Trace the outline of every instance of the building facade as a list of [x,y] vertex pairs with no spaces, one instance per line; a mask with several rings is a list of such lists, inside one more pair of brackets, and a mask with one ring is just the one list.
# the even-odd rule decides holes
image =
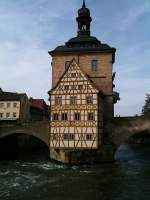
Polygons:
[[97,149],[100,144],[101,144],[103,131],[103,95],[88,78],[77,63],[74,58],[70,63],[68,67],[65,71],[63,75],[55,87],[50,91],[51,107],[50,135],[50,148],[69,149]]
[[[48,53],[52,56],[52,90],[49,92],[51,105],[50,137],[50,148],[55,149],[63,149],[79,148],[83,149],[98,148],[103,144],[109,144],[111,140],[112,126],[112,121],[114,109],[114,102],[116,103],[119,98],[115,92],[115,100],[113,90],[114,86],[113,82],[114,78],[113,69],[113,65],[115,61],[115,55],[116,49],[100,42],[96,37],[91,36],[90,25],[92,20],[89,9],[85,6],[85,1],[83,1],[83,5],[78,11],[78,15],[76,19],[78,26],[77,36],[71,39],[63,45],[57,47]],[[92,98],[93,102],[89,104],[87,98]],[[84,89],[88,87],[90,89]]]
[[30,107],[30,117],[32,121],[40,121],[49,120],[49,107],[44,100],[45,99],[37,99],[31,98],[29,99]]
[[0,121],[17,121],[19,122],[28,121],[30,117],[29,110],[29,104],[27,95],[23,93],[23,94],[18,93],[6,92],[1,89],[0,90]]

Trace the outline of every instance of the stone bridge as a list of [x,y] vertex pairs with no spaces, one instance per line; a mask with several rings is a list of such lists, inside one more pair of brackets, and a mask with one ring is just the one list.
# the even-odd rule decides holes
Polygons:
[[25,134],[33,136],[41,140],[49,147],[49,138],[48,129],[49,131],[48,121],[34,121],[36,122],[31,122],[19,124],[9,124],[11,123],[5,124],[1,124],[0,127],[0,139],[1,139],[7,136],[15,134]]
[[[113,133],[112,137],[113,141],[116,145],[119,145],[127,142],[129,138],[137,134],[139,134],[146,131],[150,136],[150,116],[149,118],[143,117],[117,117],[119,118],[114,118],[113,123]],[[34,122],[30,122],[21,124],[9,124],[1,125],[0,123],[0,139],[1,139],[7,136],[19,133],[30,135],[35,137],[43,141],[49,148],[49,138],[48,129],[49,131],[48,121],[38,121]]]
[[150,117],[145,117],[139,116],[141,117],[136,116],[138,117],[120,117],[114,118],[113,123],[113,142],[118,145],[121,144],[126,143],[129,139],[131,137],[137,134],[141,134],[142,136],[142,132],[146,132],[150,137]]

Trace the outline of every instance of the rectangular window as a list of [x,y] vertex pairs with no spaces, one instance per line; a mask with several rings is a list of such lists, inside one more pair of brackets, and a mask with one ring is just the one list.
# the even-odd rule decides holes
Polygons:
[[69,85],[65,85],[64,88],[65,90],[69,90]]
[[0,118],[3,118],[3,113],[0,113]]
[[74,120],[81,120],[81,114],[79,113],[75,113],[74,116]]
[[7,103],[7,108],[9,108],[10,107],[10,103]]
[[92,134],[86,134],[86,140],[93,140],[93,138]]
[[61,120],[68,120],[68,114],[66,113],[62,113],[61,116]]
[[71,96],[70,99],[70,104],[77,104],[77,97],[75,96]]
[[17,103],[13,103],[13,107],[17,107]]
[[65,64],[65,70],[68,69],[69,65],[70,65],[70,61],[66,61]]
[[0,108],[4,107],[4,103],[0,103]]
[[92,60],[91,63],[91,70],[93,71],[97,71],[98,63],[98,61],[96,60]]
[[93,104],[93,96],[86,96],[86,103],[89,104]]
[[55,97],[55,104],[57,105],[61,105],[62,103],[62,98],[60,97]]
[[78,89],[81,90],[83,89],[83,85],[78,85]]
[[63,135],[64,140],[74,140],[74,134],[64,133],[64,137]]
[[17,115],[14,111],[13,116],[15,119]]
[[6,118],[9,118],[10,117],[10,113],[6,113]]
[[54,113],[53,116],[53,120],[59,120],[59,114],[58,113]]
[[88,121],[94,121],[95,117],[93,112],[89,112],[91,113],[88,113]]

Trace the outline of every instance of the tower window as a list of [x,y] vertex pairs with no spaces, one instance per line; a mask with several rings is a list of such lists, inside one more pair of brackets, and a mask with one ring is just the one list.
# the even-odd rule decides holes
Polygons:
[[81,114],[79,113],[75,113],[74,116],[74,120],[81,120]]
[[88,121],[93,121],[95,118],[94,114],[95,113],[91,112],[89,113],[88,114]]
[[68,120],[68,116],[67,113],[62,113],[61,116],[61,120]]
[[89,104],[93,104],[93,96],[86,96],[86,103]]
[[71,96],[70,99],[70,104],[77,104],[77,100],[76,96]]
[[65,64],[65,70],[68,69],[69,65],[70,65],[70,61],[66,61]]
[[59,114],[58,113],[54,113],[53,116],[53,120],[59,120]]
[[55,97],[55,104],[57,105],[61,105],[62,103],[62,98],[60,97]]
[[92,60],[91,63],[91,70],[93,71],[97,71],[98,63],[98,61],[96,60]]

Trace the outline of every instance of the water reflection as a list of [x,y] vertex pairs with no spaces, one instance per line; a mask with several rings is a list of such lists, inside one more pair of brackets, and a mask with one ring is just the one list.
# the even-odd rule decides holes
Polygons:
[[148,146],[126,145],[122,145],[119,149],[115,156],[117,161],[113,164],[105,164],[93,166],[88,166],[76,167],[78,166],[69,167],[52,163],[48,161],[38,161],[34,162],[30,161],[23,161],[19,160],[11,162],[10,161],[0,162],[0,199],[19,200],[33,199],[40,200],[77,200],[100,200],[98,199],[107,200],[150,200],[150,171],[149,167],[150,161],[150,149]]

